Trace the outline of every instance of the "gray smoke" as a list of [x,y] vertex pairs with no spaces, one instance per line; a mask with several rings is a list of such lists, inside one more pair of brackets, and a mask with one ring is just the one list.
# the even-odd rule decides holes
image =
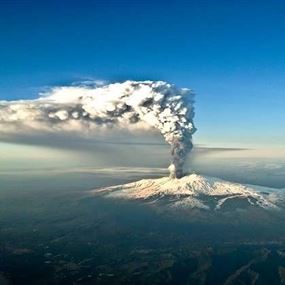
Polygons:
[[194,94],[188,89],[182,89],[162,81],[127,81],[122,83],[116,83],[103,86],[78,86],[56,87],[36,100],[0,101],[0,121],[1,133],[39,132],[74,132],[83,133],[100,132],[114,128],[126,128],[130,130],[147,130],[151,128],[157,128],[171,146],[171,156],[170,175],[175,178],[183,177],[183,167],[187,154],[192,150],[192,135],[196,130],[193,123],[194,111],[193,105],[194,101]]

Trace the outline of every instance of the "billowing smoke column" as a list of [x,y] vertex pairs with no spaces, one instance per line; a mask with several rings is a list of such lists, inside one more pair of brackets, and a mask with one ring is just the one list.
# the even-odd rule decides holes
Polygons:
[[193,93],[188,89],[181,89],[162,81],[127,81],[122,83],[116,83],[103,86],[80,86],[56,87],[36,100],[0,101],[0,127],[2,133],[21,132],[51,132],[74,131],[81,132],[90,131],[112,127],[133,129],[145,129],[150,127],[158,129],[172,148],[172,162],[169,168],[172,178],[180,178],[183,174],[183,167],[187,154],[192,150],[192,136],[196,129],[193,123],[194,112],[193,103]]

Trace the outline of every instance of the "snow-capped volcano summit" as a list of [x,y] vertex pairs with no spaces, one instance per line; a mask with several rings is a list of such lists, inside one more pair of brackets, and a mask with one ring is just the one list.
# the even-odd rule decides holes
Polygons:
[[165,177],[156,179],[146,179],[126,184],[103,188],[94,191],[95,194],[109,198],[115,198],[135,200],[139,200],[147,202],[155,202],[164,201],[172,207],[193,208],[198,208],[208,210],[220,210],[228,206],[237,208],[254,207],[269,209],[278,209],[280,194],[277,189],[273,189],[264,187],[250,185],[246,185],[229,182],[216,178],[192,174],[178,179],[174,179],[169,177]]

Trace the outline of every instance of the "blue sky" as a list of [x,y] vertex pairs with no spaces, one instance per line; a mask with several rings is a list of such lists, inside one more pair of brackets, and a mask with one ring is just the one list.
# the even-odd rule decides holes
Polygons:
[[0,0],[0,98],[10,100],[36,97],[39,90],[47,86],[60,85],[87,79],[103,79],[111,81],[129,79],[143,79],[166,80],[183,87],[191,87],[197,92],[196,115],[196,124],[199,132],[195,135],[197,143],[212,145],[279,147],[285,144],[284,126],[285,88],[284,74],[285,70],[285,1],[264,1],[190,1],[129,1],[125,0],[73,1]]

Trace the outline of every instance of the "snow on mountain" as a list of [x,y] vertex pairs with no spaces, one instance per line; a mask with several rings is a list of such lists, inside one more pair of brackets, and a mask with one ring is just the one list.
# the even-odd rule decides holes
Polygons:
[[192,174],[178,179],[174,179],[169,177],[165,177],[156,179],[146,179],[122,185],[113,186],[95,190],[93,192],[94,194],[109,198],[116,198],[134,200],[139,200],[147,202],[151,202],[166,201],[171,207],[194,208],[198,208],[208,210],[221,210],[226,204],[233,203],[232,207],[248,207],[252,206],[267,209],[279,209],[278,204],[280,200],[281,193],[276,189],[250,185],[244,185],[225,181],[217,178]]

